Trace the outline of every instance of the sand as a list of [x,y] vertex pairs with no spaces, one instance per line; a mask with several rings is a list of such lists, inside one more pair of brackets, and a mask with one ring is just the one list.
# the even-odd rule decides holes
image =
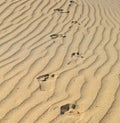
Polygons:
[[0,0],[0,123],[120,123],[120,0],[74,0],[73,1],[67,0]]

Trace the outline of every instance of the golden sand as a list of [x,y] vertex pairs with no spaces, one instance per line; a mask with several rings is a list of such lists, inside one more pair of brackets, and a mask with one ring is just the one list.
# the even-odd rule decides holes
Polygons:
[[0,0],[0,123],[120,123],[120,1],[118,0],[50,0]]

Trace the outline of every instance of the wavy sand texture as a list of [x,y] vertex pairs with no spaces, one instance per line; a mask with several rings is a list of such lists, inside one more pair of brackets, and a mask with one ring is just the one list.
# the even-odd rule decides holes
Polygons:
[[118,0],[50,0],[0,0],[0,123],[120,123],[120,1]]

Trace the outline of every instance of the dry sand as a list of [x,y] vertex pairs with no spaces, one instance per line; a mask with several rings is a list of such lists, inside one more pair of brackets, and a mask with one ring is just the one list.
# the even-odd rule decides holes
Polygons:
[[0,0],[0,123],[120,123],[120,0],[76,0],[72,1],[66,0]]

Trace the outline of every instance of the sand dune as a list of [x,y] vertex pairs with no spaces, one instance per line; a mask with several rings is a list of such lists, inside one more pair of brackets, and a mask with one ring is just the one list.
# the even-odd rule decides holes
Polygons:
[[120,0],[50,0],[0,0],[0,123],[120,123],[120,46]]

